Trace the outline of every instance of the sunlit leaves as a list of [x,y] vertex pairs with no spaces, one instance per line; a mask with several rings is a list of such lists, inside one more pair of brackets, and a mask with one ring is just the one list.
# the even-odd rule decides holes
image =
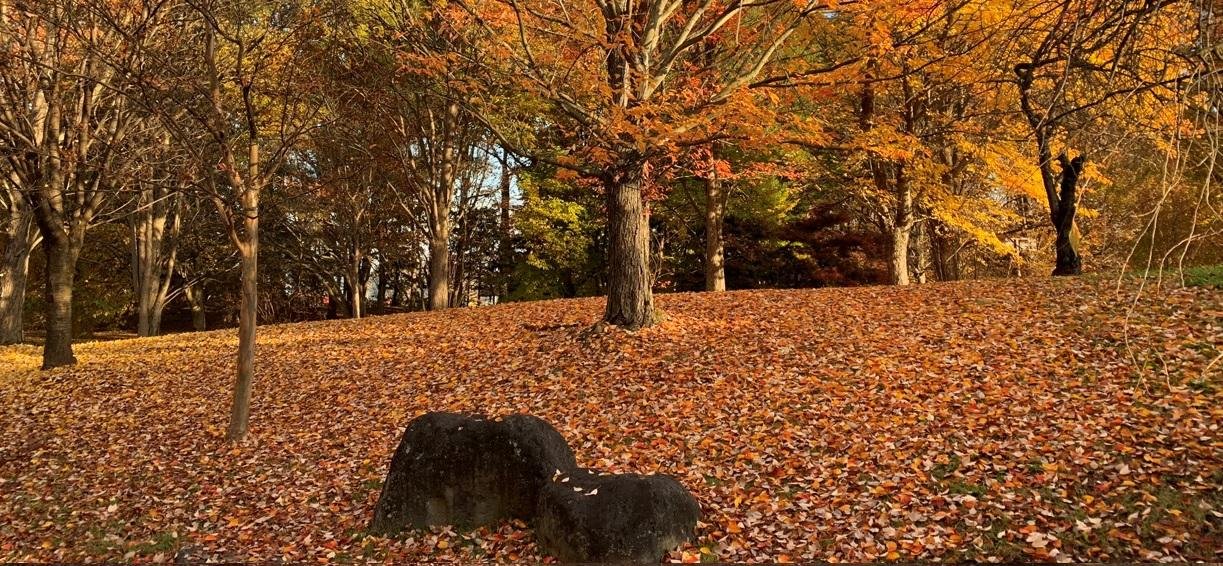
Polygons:
[[35,347],[0,348],[0,405],[0,561],[171,560],[312,561],[541,560],[527,524],[513,522],[471,532],[442,528],[389,539],[362,536],[394,446],[408,419],[429,410],[536,414],[554,423],[573,445],[581,464],[614,472],[673,473],[700,499],[703,515],[696,540],[669,556],[675,560],[761,561],[1004,560],[1211,560],[1218,512],[1219,372],[1205,373],[1220,344],[1219,290],[1149,290],[1126,323],[1133,285],[1115,297],[1112,281],[1024,280],[852,289],[660,295],[668,321],[647,331],[584,336],[603,304],[596,299],[514,304],[488,308],[263,327],[252,438],[240,446],[223,440],[233,337],[226,331],[79,345],[80,366],[38,373]]

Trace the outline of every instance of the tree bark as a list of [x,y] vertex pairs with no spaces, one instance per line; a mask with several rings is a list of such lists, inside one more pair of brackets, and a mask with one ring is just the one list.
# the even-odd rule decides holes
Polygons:
[[252,394],[258,303],[257,274],[257,253],[258,241],[256,232],[255,238],[246,249],[241,251],[241,285],[239,319],[239,339],[237,372],[228,435],[229,440],[240,440],[245,437],[249,424],[250,401]]
[[190,306],[193,330],[198,331],[203,331],[207,329],[207,321],[205,305],[204,290],[201,283],[190,283],[184,289],[184,294]]
[[449,249],[450,223],[447,209],[442,209],[432,223],[429,244],[429,265],[428,282],[429,286],[428,307],[431,311],[442,310],[449,307],[449,269]]
[[45,281],[46,303],[46,335],[44,348],[42,370],[76,364],[76,359],[72,350],[73,327],[73,315],[72,306],[75,269],[78,252],[66,239],[56,238],[45,238],[43,244],[44,253],[46,258]]
[[508,298],[511,292],[512,274],[514,267],[514,258],[512,237],[511,192],[512,173],[510,169],[508,152],[506,152],[501,161],[502,170],[500,179],[499,190],[500,195],[499,210],[500,215],[498,224],[499,234],[498,250],[499,254],[499,267],[498,271],[501,278],[501,300]]
[[1035,136],[1038,152],[1039,168],[1048,203],[1051,223],[1055,230],[1055,263],[1054,276],[1077,275],[1081,273],[1081,258],[1079,254],[1075,221],[1077,209],[1077,185],[1085,160],[1081,155],[1071,160],[1063,152],[1057,158],[1061,167],[1060,192],[1058,179],[1054,176],[1052,145],[1050,139],[1056,125],[1046,120],[1048,114],[1042,115],[1031,101],[1030,94],[1034,78],[1033,64],[1022,64],[1015,67],[1018,80],[1021,107]]
[[[245,438],[249,425],[250,402],[255,368],[254,364],[258,307],[258,273],[257,264],[259,248],[259,203],[261,184],[244,187],[240,194],[242,209],[242,236],[238,248],[241,266],[241,285],[239,319],[239,337],[237,371],[228,437],[232,441],[239,441]],[[249,164],[251,178],[258,179],[259,160],[258,146],[251,145]]]
[[706,231],[705,266],[705,291],[721,292],[726,290],[724,262],[724,248],[723,231],[725,215],[726,197],[722,179],[717,178],[716,172],[705,179],[706,205],[705,215]]
[[908,181],[903,163],[895,166],[896,176],[894,181],[897,198],[895,216],[891,229],[891,254],[889,268],[891,283],[898,285],[910,285],[909,262],[909,246],[915,221],[913,192]]
[[607,205],[609,220],[608,296],[603,322],[632,330],[652,326],[657,320],[653,303],[652,282],[649,263],[650,239],[647,213],[642,192],[643,168],[639,165],[629,169],[627,173],[612,179],[607,184]]
[[177,234],[180,227],[178,214],[171,220],[172,203],[168,202],[166,192],[152,188],[146,188],[141,191],[140,210],[134,217],[131,225],[133,234],[132,246],[133,282],[137,297],[137,332],[139,336],[155,336],[160,334],[161,318],[170,289],[170,283],[173,276],[177,254]]
[[949,281],[961,279],[961,271],[958,250],[959,244],[954,236],[944,235],[939,227],[933,225],[930,236],[933,267],[939,281]]
[[372,311],[379,314],[384,313],[386,309],[387,293],[390,288],[388,279],[389,275],[388,264],[385,259],[378,258],[377,276],[376,301]]
[[5,251],[4,262],[0,267],[0,345],[18,344],[24,340],[23,317],[30,255],[35,241],[35,234],[32,217],[28,210],[18,208],[22,201],[16,199],[8,229],[8,245]]
[[349,267],[349,272],[346,276],[348,280],[350,307],[351,317],[359,319],[363,316],[364,281],[361,277],[360,270],[361,254],[354,254],[354,258]]
[[898,226],[893,229],[892,234],[891,254],[889,268],[891,283],[898,285],[909,285],[908,255],[911,230]]
[[1080,275],[1082,270],[1075,219],[1077,209],[1077,186],[1085,161],[1083,155],[1070,160],[1064,154],[1059,157],[1061,172],[1060,189],[1056,210],[1052,217],[1056,235],[1055,245],[1056,263],[1052,276]]
[[925,222],[915,227],[915,231],[913,241],[916,247],[916,260],[914,268],[917,283],[924,284],[931,280],[930,275],[932,263],[931,257],[932,235],[932,220],[926,212],[927,218]]

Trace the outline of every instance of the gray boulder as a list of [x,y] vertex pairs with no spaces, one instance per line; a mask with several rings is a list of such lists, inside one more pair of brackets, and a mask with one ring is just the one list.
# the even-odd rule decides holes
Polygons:
[[407,528],[418,529],[436,525],[455,525],[462,528],[490,525],[511,518],[530,520],[534,515],[540,490],[557,472],[574,469],[576,465],[574,454],[560,434],[544,420],[528,415],[515,415],[493,420],[450,413],[429,413],[414,420],[409,424],[392,459],[369,529],[370,534],[389,535]]
[[534,525],[537,538],[542,549],[564,562],[659,562],[667,552],[692,537],[700,514],[698,502],[678,481],[667,475],[644,476],[635,474],[599,475],[586,470],[576,470],[547,483],[540,492]]

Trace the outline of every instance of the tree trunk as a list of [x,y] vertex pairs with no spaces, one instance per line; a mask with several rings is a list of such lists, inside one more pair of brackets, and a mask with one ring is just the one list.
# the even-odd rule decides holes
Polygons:
[[46,261],[45,277],[46,331],[42,369],[46,369],[75,364],[76,360],[72,349],[73,327],[72,301],[77,251],[63,238],[45,238],[43,244]]
[[385,312],[386,308],[387,293],[389,289],[389,281],[388,283],[389,271],[387,268],[387,262],[383,259],[379,258],[378,262],[377,273],[376,301],[373,307],[373,312],[380,314]]
[[609,220],[608,296],[603,322],[632,330],[650,326],[656,322],[651,285],[652,281],[649,264],[650,240],[648,217],[642,192],[643,172],[641,165],[630,169],[627,175],[610,180],[607,185],[607,205]]
[[1052,217],[1056,235],[1055,247],[1056,265],[1052,275],[1056,276],[1077,275],[1081,274],[1081,258],[1078,247],[1078,237],[1075,219],[1077,208],[1077,184],[1083,170],[1084,156],[1079,156],[1070,161],[1064,154],[1059,157],[1061,169],[1060,193],[1058,199],[1056,210]]
[[391,287],[391,293],[390,306],[396,308],[402,307],[404,303],[405,290],[403,284],[402,275],[397,272]]
[[932,256],[932,261],[936,276],[939,281],[949,281],[961,279],[958,250],[958,243],[953,236],[942,234],[939,225],[932,225],[929,233]]
[[507,152],[501,163],[502,169],[500,181],[500,197],[499,210],[500,214],[498,226],[499,230],[498,250],[499,254],[499,274],[501,278],[501,300],[507,299],[511,292],[512,276],[514,259],[512,237],[511,196],[511,185],[512,179]]
[[240,440],[245,437],[249,424],[250,401],[252,393],[257,317],[258,292],[257,285],[257,241],[241,253],[241,286],[239,320],[239,339],[237,373],[228,436],[229,440]]
[[910,284],[909,263],[909,246],[915,221],[914,212],[913,192],[908,182],[903,164],[896,166],[896,177],[894,182],[896,189],[896,210],[891,232],[891,254],[889,268],[891,283],[898,285],[906,285]]
[[460,216],[458,227],[458,235],[451,269],[452,279],[450,305],[457,307],[468,307],[467,294],[468,287],[466,265],[468,242],[468,225],[467,214]]
[[930,278],[929,276],[931,263],[931,226],[932,220],[928,219],[917,227],[913,237],[913,241],[916,247],[916,260],[914,268],[916,276],[917,283],[924,284],[928,282]]
[[[363,315],[363,300],[364,293],[363,282],[360,277],[359,273],[360,269],[359,265],[350,265],[349,272],[347,275],[348,281],[351,318],[360,319]],[[359,264],[360,260],[359,257],[355,261]]]
[[[259,246],[259,187],[247,187],[241,194],[243,214],[242,223],[244,239],[239,247],[241,266],[241,284],[239,322],[239,337],[237,371],[228,437],[232,441],[241,441],[248,431],[254,367],[258,305],[258,276],[257,265]],[[250,161],[257,164],[257,147],[254,147]],[[251,176],[257,176],[257,170],[253,170]]]
[[712,173],[709,177],[705,179],[706,199],[706,211],[705,286],[706,291],[726,291],[724,263],[724,250],[723,231],[725,214],[726,196],[722,180],[716,177],[716,173]]
[[449,305],[449,242],[450,230],[448,210],[442,210],[434,220],[429,242],[429,264],[428,283],[429,287],[428,306],[429,310],[433,311],[446,309]]
[[909,228],[897,226],[892,229],[891,255],[889,269],[891,283],[898,285],[909,285],[910,281],[909,277],[908,260],[909,243],[911,232]]
[[207,329],[207,320],[205,306],[204,290],[201,283],[191,283],[184,288],[184,294],[190,306],[193,330],[198,331],[203,331]]
[[180,227],[178,215],[170,222],[172,204],[165,201],[169,198],[161,191],[147,188],[142,190],[139,205],[141,209],[131,223],[133,240],[132,241],[133,281],[137,296],[137,332],[139,336],[154,336],[160,334],[161,317],[170,288],[170,283],[175,267],[177,234]]
[[0,345],[18,344],[24,340],[23,323],[24,306],[27,284],[29,260],[36,236],[33,226],[32,214],[18,210],[12,211],[8,233],[8,245],[5,252],[4,263],[0,267]]

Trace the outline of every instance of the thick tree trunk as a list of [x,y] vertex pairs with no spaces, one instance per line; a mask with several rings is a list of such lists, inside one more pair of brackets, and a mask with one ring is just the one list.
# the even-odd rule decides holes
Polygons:
[[449,277],[449,246],[450,228],[448,211],[442,211],[435,220],[433,224],[429,242],[429,264],[428,283],[429,289],[428,302],[428,309],[432,311],[447,309],[449,305],[450,286]]
[[892,230],[891,253],[889,271],[891,282],[896,285],[910,285],[908,257],[911,229],[900,226],[896,226]]
[[16,344],[23,341],[23,318],[30,255],[36,236],[33,226],[33,220],[31,214],[14,211],[8,230],[8,245],[5,251],[4,262],[0,267],[0,345]]
[[46,333],[42,369],[46,369],[75,364],[76,360],[72,349],[73,327],[72,303],[77,252],[71,244],[59,238],[46,238],[43,243],[46,265],[45,273]]
[[1056,234],[1055,247],[1056,265],[1052,275],[1056,276],[1077,275],[1081,274],[1081,258],[1078,248],[1078,236],[1075,224],[1075,218],[1077,210],[1077,186],[1084,163],[1084,157],[1080,156],[1070,160],[1064,154],[1059,157],[1061,168],[1060,192],[1055,213],[1052,218]]
[[722,180],[714,173],[705,179],[706,205],[705,215],[706,231],[705,264],[705,291],[726,291],[724,260],[724,250],[723,231],[725,215],[726,196]]
[[201,283],[191,283],[184,288],[184,294],[189,304],[191,312],[193,330],[198,331],[203,331],[207,329],[207,321],[205,305],[204,290]]
[[632,330],[650,326],[656,322],[651,285],[652,281],[649,262],[650,240],[648,217],[642,192],[643,172],[639,165],[631,169],[627,175],[609,181],[607,187],[607,206],[609,218],[609,250],[608,295],[603,322]]

